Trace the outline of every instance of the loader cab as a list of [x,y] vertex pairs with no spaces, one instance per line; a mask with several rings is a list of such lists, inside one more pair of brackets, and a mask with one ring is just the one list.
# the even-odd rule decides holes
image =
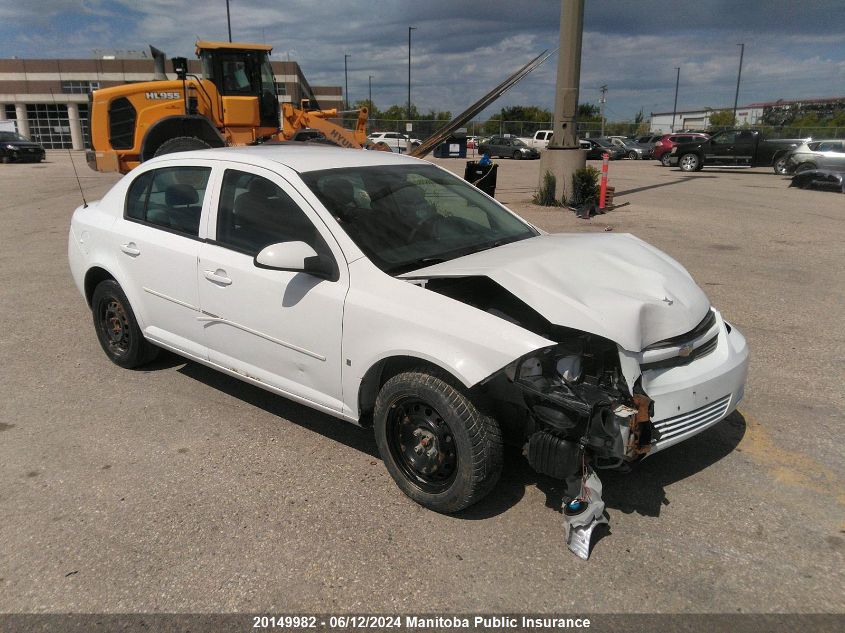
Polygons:
[[270,45],[199,41],[196,45],[196,52],[201,62],[203,77],[214,84],[223,101],[223,125],[227,127],[278,128],[280,124],[278,99],[275,87],[275,78],[269,59]]

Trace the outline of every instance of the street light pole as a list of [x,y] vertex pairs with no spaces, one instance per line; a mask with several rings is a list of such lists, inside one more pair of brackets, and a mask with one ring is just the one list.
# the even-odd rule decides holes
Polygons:
[[407,112],[407,116],[409,120],[412,118],[411,113],[411,34],[412,30],[416,30],[416,27],[408,27],[408,93]]
[[741,46],[741,52],[739,66],[736,89],[734,105],[733,109],[734,125],[736,125],[736,116],[741,75],[744,52],[744,43],[736,44]]
[[231,44],[232,40],[231,24],[230,17],[230,11],[229,0],[226,0],[227,23],[228,29],[228,40]]
[[349,109],[348,88],[348,72],[347,61],[350,56],[349,54],[344,54],[344,66],[345,86],[344,90],[345,90],[344,94],[345,98],[345,109],[347,110]]
[[605,105],[606,101],[607,85],[602,85],[600,89],[601,93],[601,96],[599,101],[600,105],[601,115],[601,136],[604,137],[605,133]]
[[670,131],[674,132],[675,121],[676,117],[677,103],[678,94],[679,80],[680,69],[678,66],[676,69],[677,72],[676,79],[675,95],[673,109],[673,117],[671,126]]
[[370,109],[374,108],[373,107],[372,96],[372,75],[368,76],[368,98]]

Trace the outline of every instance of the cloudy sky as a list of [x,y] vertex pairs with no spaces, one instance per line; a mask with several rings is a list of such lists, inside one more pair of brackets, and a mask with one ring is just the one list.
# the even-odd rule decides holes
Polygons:
[[[587,0],[584,24],[580,101],[596,103],[602,83],[609,85],[607,112],[609,120],[629,120],[642,107],[646,113],[672,110],[676,66],[681,68],[678,109],[732,106],[740,51],[736,43],[745,42],[740,104],[765,100],[845,95],[845,17],[842,0]],[[366,98],[368,76],[373,75],[373,100],[381,108],[407,101],[407,27],[413,26],[412,98],[420,109],[445,109],[457,113],[543,49],[557,47],[560,5],[556,0],[230,0],[234,40],[272,43],[275,59],[297,59],[312,85],[343,85],[344,53],[349,54],[349,100]],[[225,0],[1,0],[0,5],[0,57],[91,57],[93,48],[145,49],[150,43],[172,55],[192,56],[195,38],[227,39]],[[492,106],[523,104],[553,106],[556,55]]]

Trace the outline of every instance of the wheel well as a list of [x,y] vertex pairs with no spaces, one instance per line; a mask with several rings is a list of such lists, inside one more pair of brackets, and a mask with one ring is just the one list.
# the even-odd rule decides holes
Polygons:
[[109,272],[102,268],[98,267],[93,267],[87,271],[84,281],[84,287],[85,297],[89,307],[91,307],[92,299],[94,290],[101,282],[109,279],[114,280],[114,277]]
[[155,123],[147,132],[141,145],[141,162],[151,159],[162,143],[172,138],[181,137],[196,137],[206,142],[212,147],[225,147],[225,141],[209,119],[203,116],[175,116],[162,119]]
[[445,379],[454,387],[462,391],[466,389],[462,382],[449,372],[436,364],[416,357],[408,356],[396,356],[383,359],[374,364],[365,374],[360,384],[358,398],[359,418],[361,425],[368,426],[372,425],[372,414],[377,396],[382,387],[389,379],[398,374],[413,369],[427,369],[433,374]]

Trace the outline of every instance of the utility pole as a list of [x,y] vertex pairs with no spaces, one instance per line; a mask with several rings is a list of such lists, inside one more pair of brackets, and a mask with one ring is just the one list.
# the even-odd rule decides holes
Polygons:
[[677,103],[678,94],[679,80],[680,69],[678,66],[676,69],[677,73],[676,78],[675,95],[673,109],[673,117],[671,126],[670,131],[674,132],[675,121],[676,117]]
[[407,116],[409,120],[412,118],[411,111],[411,34],[412,30],[416,30],[416,27],[408,27],[408,93],[407,112]]
[[349,54],[344,54],[344,66],[345,86],[345,90],[344,94],[345,98],[345,110],[349,110],[348,87],[348,72],[347,61],[350,56]]
[[228,27],[228,40],[231,44],[232,40],[231,24],[230,17],[230,11],[229,0],[226,0],[227,23]]
[[741,52],[739,66],[736,89],[734,105],[733,110],[734,121],[734,125],[736,125],[736,116],[741,75],[744,52],[744,43],[741,43],[737,46],[741,46]]
[[368,75],[368,99],[370,107],[370,109],[373,109],[372,94],[372,75]]
[[600,105],[601,123],[601,136],[604,137],[605,133],[605,112],[606,94],[608,89],[606,85],[602,85],[600,89],[601,93],[601,96],[599,100]]
[[586,153],[580,149],[577,133],[577,113],[579,93],[584,4],[584,0],[561,0],[559,44],[559,54],[556,83],[553,135],[547,150],[541,153],[539,176],[540,182],[547,171],[556,177],[556,197],[560,200],[563,196],[571,193],[569,189],[573,172],[586,165]]

